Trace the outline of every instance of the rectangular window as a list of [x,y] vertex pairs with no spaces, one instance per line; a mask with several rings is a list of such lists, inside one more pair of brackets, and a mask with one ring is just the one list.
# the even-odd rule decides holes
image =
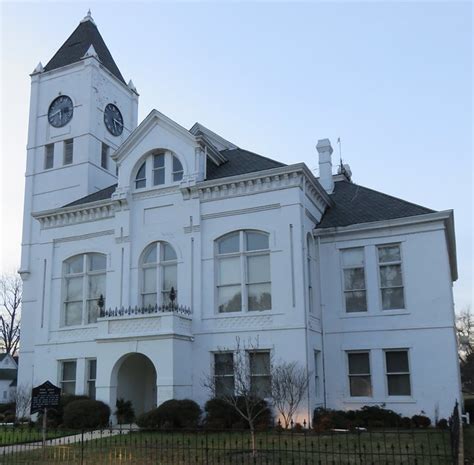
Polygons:
[[107,144],[103,143],[102,142],[101,151],[101,167],[105,169],[108,169],[109,163],[109,147]]
[[92,399],[96,399],[96,382],[97,364],[97,360],[95,359],[89,359],[87,365],[87,392],[88,396]]
[[348,363],[349,375],[350,397],[371,397],[372,395],[370,368],[369,352],[348,352]]
[[366,291],[364,261],[364,247],[348,249],[341,251],[342,255],[343,277],[346,312],[350,313],[367,311]]
[[218,264],[218,306],[219,312],[233,312],[240,311],[242,306],[241,287],[240,256],[232,256],[224,258],[220,258]]
[[248,352],[249,359],[251,382],[251,390],[256,396],[263,399],[271,396],[271,385],[270,362],[270,352],[258,352]]
[[64,153],[63,164],[65,165],[72,164],[73,160],[73,139],[69,139],[69,140],[64,141]]
[[386,370],[388,393],[389,396],[411,396],[410,376],[408,356],[408,350],[391,350],[385,352],[386,364]]
[[315,350],[314,353],[314,370],[315,390],[315,396],[319,398],[319,393],[320,389],[319,388],[319,357],[320,351]]
[[44,169],[49,169],[53,168],[54,164],[54,144],[49,144],[45,146],[45,152]]
[[76,363],[75,359],[70,361],[62,361],[60,369],[61,369],[61,378],[60,383],[63,394],[69,394],[74,395],[76,390]]
[[159,155],[154,155],[153,160],[153,185],[161,185],[165,183],[165,154],[157,154]]
[[184,171],[181,163],[178,159],[177,157],[173,156],[172,159],[172,168],[173,166],[172,177],[174,182],[182,180]]
[[234,370],[233,353],[231,352],[214,353],[214,373],[215,393],[216,397],[228,396],[234,394]]
[[405,308],[404,297],[404,291],[401,264],[401,256],[400,245],[396,244],[395,245],[381,246],[378,247],[378,257],[380,276],[380,283],[382,303],[383,310],[400,309]]

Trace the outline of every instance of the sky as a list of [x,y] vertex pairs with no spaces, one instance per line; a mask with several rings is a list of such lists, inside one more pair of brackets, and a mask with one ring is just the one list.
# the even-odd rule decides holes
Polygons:
[[473,303],[473,263],[472,58],[472,4],[468,2],[266,2],[88,2],[0,2],[0,91],[0,203],[0,272],[13,270],[19,267],[30,82],[29,75],[40,60],[44,66],[90,9],[100,31],[127,82],[131,78],[140,94],[139,121],[155,108],[189,129],[197,120],[241,147],[289,164],[304,161],[312,170],[317,168],[316,140],[329,137],[335,147],[334,162],[338,156],[337,137],[341,138],[342,158],[351,166],[354,182],[436,210],[454,209],[459,276],[454,288],[456,310],[462,310]]

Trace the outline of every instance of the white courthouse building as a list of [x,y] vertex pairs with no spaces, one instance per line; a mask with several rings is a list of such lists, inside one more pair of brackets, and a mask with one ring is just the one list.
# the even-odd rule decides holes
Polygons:
[[40,63],[31,75],[31,85],[21,269],[24,291],[18,386],[31,386],[50,380],[68,393],[86,394],[106,402],[114,410],[117,397],[131,400],[137,414],[172,398],[191,398],[203,405],[210,395],[202,386],[204,376],[214,374],[220,390],[231,389],[234,380],[224,361],[231,361],[236,339],[258,341],[256,350],[250,351],[252,378],[263,396],[270,382],[266,360],[297,361],[312,373],[308,394],[300,413],[306,419],[317,406],[353,410],[366,405],[382,405],[408,416],[422,412],[431,417],[448,417],[460,395],[452,287],[457,275],[453,212],[431,210],[358,185],[346,165],[334,176],[329,139],[318,140],[319,178],[303,163],[287,165],[242,148],[198,123],[188,130],[155,109],[138,125],[138,93],[131,81],[127,85],[89,13],[44,68]]

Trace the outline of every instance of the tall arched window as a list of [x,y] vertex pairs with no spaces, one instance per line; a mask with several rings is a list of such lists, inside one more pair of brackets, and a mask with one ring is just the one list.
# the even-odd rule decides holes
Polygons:
[[148,246],[143,253],[142,262],[142,269],[141,302],[144,307],[159,305],[168,305],[174,300],[170,298],[170,294],[173,287],[175,294],[175,298],[174,302],[176,303],[178,290],[177,283],[177,256],[175,250],[167,242],[155,242]]
[[217,240],[216,245],[217,291],[217,304],[219,313],[243,311],[271,310],[271,289],[269,236],[265,233],[254,231],[237,231],[229,234]]
[[182,180],[184,173],[183,165],[177,156],[168,151],[155,151],[149,155],[139,168],[135,177],[135,189],[141,189],[147,187],[159,186],[167,184],[171,184]]
[[66,260],[63,267],[65,296],[64,301],[63,325],[68,326],[95,323],[99,312],[99,301],[101,295],[105,302],[106,280],[106,255],[97,253],[87,253],[72,257]]

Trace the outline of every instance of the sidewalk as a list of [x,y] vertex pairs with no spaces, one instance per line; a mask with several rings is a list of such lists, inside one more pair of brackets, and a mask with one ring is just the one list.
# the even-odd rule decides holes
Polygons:
[[[112,428],[104,430],[97,430],[49,439],[45,441],[45,446],[47,447],[68,445],[80,442],[84,442],[97,439],[106,438],[122,434],[127,434],[131,431],[137,429],[136,425],[122,425],[122,428]],[[36,442],[13,444],[0,447],[0,459],[5,456],[20,452],[27,452],[44,447],[42,441],[34,441]]]

